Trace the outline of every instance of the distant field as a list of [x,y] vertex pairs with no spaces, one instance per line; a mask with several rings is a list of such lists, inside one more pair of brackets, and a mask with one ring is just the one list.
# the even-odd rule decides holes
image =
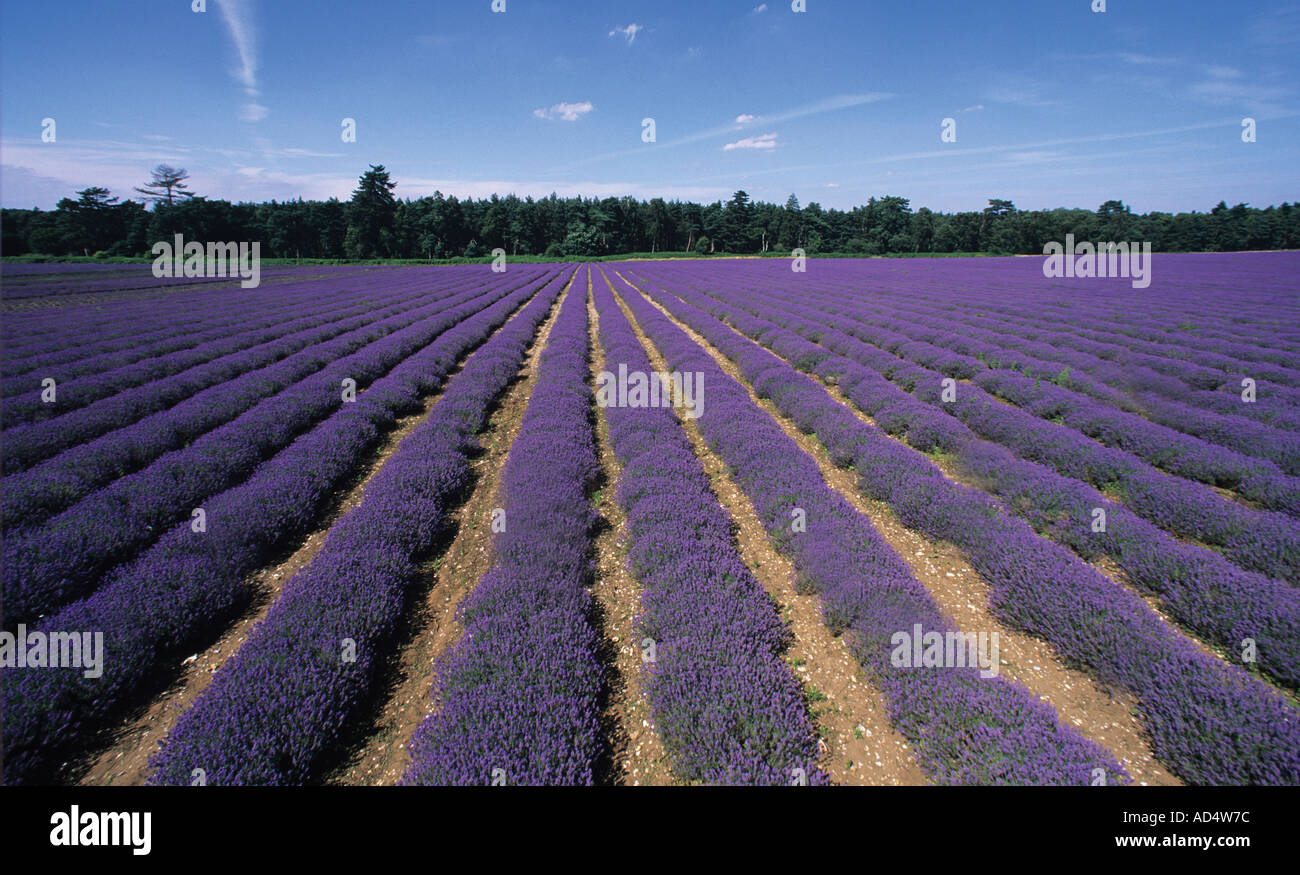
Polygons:
[[1300,784],[1300,252],[1155,256],[1148,289],[1124,279],[1045,278],[1042,258],[702,259],[418,266],[265,265],[257,289],[226,278],[158,279],[147,264],[0,264],[0,409],[3,631],[70,665],[4,664],[4,782],[110,784]]

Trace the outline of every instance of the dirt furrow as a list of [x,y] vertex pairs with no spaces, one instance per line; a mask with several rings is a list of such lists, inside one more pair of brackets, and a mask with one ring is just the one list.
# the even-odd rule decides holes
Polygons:
[[[1144,786],[1181,783],[1155,759],[1132,698],[1122,691],[1105,688],[1087,674],[1067,667],[1048,643],[1002,624],[990,611],[989,587],[954,544],[934,540],[904,526],[886,502],[869,499],[859,491],[853,473],[836,466],[817,438],[803,433],[769,401],[757,397],[735,364],[647,295],[647,299],[705,350],[729,376],[746,388],[755,402],[818,464],[826,482],[869,520],[895,552],[903,558],[943,611],[959,628],[968,632],[985,631],[998,634],[1002,674],[1018,682],[1055,708],[1061,720],[1110,751],[1123,762],[1135,782]],[[851,410],[862,422],[874,425],[870,418],[853,407],[835,388],[824,386],[831,398]]]
[[[793,564],[774,548],[750,500],[731,477],[724,462],[711,450],[697,426],[690,420],[680,419],[688,437],[710,480],[715,494],[737,525],[737,543],[741,557],[774,601],[794,637],[784,656],[807,690],[811,711],[819,735],[820,765],[835,783],[851,785],[917,785],[930,783],[911,754],[909,742],[891,726],[882,694],[863,677],[858,664],[841,639],[835,638],[822,621],[819,601],[816,596],[795,593]],[[631,311],[621,300],[617,301],[657,371],[667,372],[671,370],[653,343],[644,334]]]

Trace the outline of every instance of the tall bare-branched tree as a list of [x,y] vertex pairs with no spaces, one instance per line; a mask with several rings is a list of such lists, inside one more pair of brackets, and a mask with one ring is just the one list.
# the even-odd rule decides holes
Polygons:
[[143,187],[133,189],[145,196],[145,200],[158,204],[165,203],[170,206],[178,199],[194,197],[195,193],[189,190],[184,181],[190,177],[185,168],[174,168],[166,164],[160,164],[152,170],[150,182]]

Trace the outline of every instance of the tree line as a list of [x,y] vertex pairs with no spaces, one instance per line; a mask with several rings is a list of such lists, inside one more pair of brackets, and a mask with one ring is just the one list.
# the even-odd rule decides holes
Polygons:
[[1116,199],[1095,209],[1020,210],[1009,200],[992,198],[983,210],[948,213],[912,208],[908,198],[885,195],[848,210],[827,209],[815,202],[802,205],[793,193],[783,205],[756,201],[740,190],[727,201],[704,204],[661,199],[497,196],[463,200],[437,192],[417,199],[400,199],[394,194],[397,184],[381,164],[364,171],[350,200],[237,203],[203,197],[187,189],[187,172],[161,165],[141,192],[143,202],[119,199],[104,187],[90,187],[60,201],[54,210],[0,210],[0,254],[15,255],[149,256],[153,243],[180,235],[195,241],[260,241],[263,257],[315,259],[434,259],[487,256],[498,248],[513,256],[581,257],[639,253],[758,254],[802,249],[809,254],[834,253],[868,255],[972,252],[1041,255],[1044,244],[1073,234],[1077,240],[1150,242],[1156,251],[1230,251],[1297,248],[1300,243],[1300,203],[1260,208],[1222,202],[1207,212],[1138,214]]

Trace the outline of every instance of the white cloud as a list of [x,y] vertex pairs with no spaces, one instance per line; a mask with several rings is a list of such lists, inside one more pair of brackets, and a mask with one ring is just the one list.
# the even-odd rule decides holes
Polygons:
[[[274,167],[275,158],[296,153],[294,149],[224,150],[203,146],[192,149],[176,144],[164,146],[111,140],[68,142],[55,150],[35,137],[21,138],[0,137],[0,152],[3,156],[1,201],[4,206],[52,208],[59,199],[90,185],[105,185],[118,195],[131,196],[131,189],[147,179],[147,168],[161,162],[182,166],[193,165],[200,151],[206,159],[219,154],[228,160],[203,160],[204,170],[191,180],[196,190],[209,197],[237,201],[348,198],[356,185],[355,167],[340,171],[332,166],[319,172],[303,172],[301,159],[292,161],[286,169]],[[544,198],[555,192],[558,196],[664,198],[708,203],[730,195],[735,188],[720,184],[666,183],[634,181],[618,177],[600,180],[430,178],[402,173],[397,177],[402,197],[430,196],[436,190],[462,197],[484,198],[494,194]],[[330,153],[312,153],[313,157],[326,158]]]
[[[247,96],[254,99],[260,95],[257,78],[256,33],[248,0],[216,0],[223,21],[229,33],[238,57],[238,66],[232,73],[242,85]],[[241,118],[246,121],[257,121],[265,118],[268,113],[267,107],[251,101],[241,109]]]
[[985,108],[983,104],[977,104],[965,108],[959,111],[960,113],[964,113],[983,110]]
[[645,27],[637,23],[633,23],[621,28],[616,27],[611,30],[608,35],[612,37],[620,34],[626,37],[629,45],[635,40],[637,34]]
[[1040,163],[1066,157],[1066,153],[1058,151],[1040,150],[1009,152],[1004,155],[1005,159],[1013,164],[1023,164]]
[[1269,49],[1278,51],[1291,50],[1295,46],[1300,45],[1300,4],[1293,3],[1281,7],[1258,16],[1248,27],[1248,32],[1252,41]]
[[1120,52],[1119,57],[1127,63],[1135,65],[1161,65],[1177,63],[1177,59],[1165,57],[1158,57],[1132,52]]
[[1147,55],[1142,53],[1129,51],[1077,53],[1051,53],[1049,57],[1074,63],[1083,62],[1102,62],[1108,65],[1112,62],[1116,61],[1135,66],[1165,66],[1181,64],[1182,60],[1176,57]]
[[1211,78],[1194,83],[1190,87],[1189,92],[1193,99],[1217,106],[1243,107],[1254,116],[1273,117],[1294,114],[1288,105],[1293,93],[1289,87],[1259,84],[1229,75],[1222,75],[1210,72]]
[[[401,183],[406,196],[415,197],[430,195],[436,190],[459,197],[485,198],[495,194],[505,196],[512,193],[520,197],[546,198],[553,192],[562,197],[622,197],[628,195],[645,201],[656,197],[703,202],[709,202],[729,195],[735,189],[724,186],[660,185],[652,183],[621,181],[600,182],[590,181],[563,182],[540,180],[485,180],[402,178]],[[339,196],[345,198],[355,186],[356,178],[350,178]]]
[[813,115],[845,109],[889,99],[894,94],[879,92],[838,95],[823,99],[773,115],[762,115],[757,118],[766,123],[777,123]]
[[748,124],[756,120],[756,116],[751,114],[741,114],[736,117],[735,122],[736,124],[743,125]]
[[281,149],[267,148],[263,150],[264,154],[277,157],[337,158],[344,157],[344,153],[338,152],[322,152],[295,147],[286,147]]
[[1224,65],[1210,65],[1206,67],[1206,72],[1212,77],[1218,79],[1237,79],[1243,76],[1242,72],[1235,68]]
[[998,74],[982,96],[990,102],[1003,103],[1026,107],[1046,107],[1054,104],[1053,93],[1045,83],[1022,76],[1009,74]]
[[762,3],[752,10],[756,14],[760,14],[766,11],[768,7],[766,3]]
[[723,146],[722,151],[731,151],[741,149],[768,150],[775,149],[780,145],[777,141],[778,133],[769,133],[752,137],[747,137]]
[[[896,95],[879,91],[856,94],[838,95],[823,99],[773,115],[755,115],[755,121],[760,121],[765,125],[774,125],[790,120],[855,107],[889,99]],[[603,153],[586,157],[551,169],[556,170],[566,170],[592,163],[642,153],[648,149],[661,149],[672,148],[716,138],[734,136],[737,124],[733,121],[713,128],[697,131],[673,140],[661,142],[654,145]]]
[[[113,140],[85,140],[59,144],[57,149],[41,143],[38,138],[5,138],[0,143],[0,153],[4,155],[3,196],[5,205],[52,207],[58,199],[91,185],[106,186],[118,196],[133,197],[132,187],[141,185],[147,177],[147,168],[162,162],[184,167],[195,156],[179,144],[137,143]],[[206,194],[206,188],[195,179],[195,189]]]
[[1225,65],[1213,64],[1201,66],[1206,77],[1191,84],[1188,93],[1195,100],[1214,105],[1243,108],[1253,116],[1274,117],[1293,113],[1294,89],[1289,84],[1280,84],[1276,74],[1266,74],[1261,77],[1253,75],[1249,76],[1238,68]]
[[533,111],[534,117],[550,120],[558,119],[571,122],[576,121],[582,116],[592,111],[595,107],[588,100],[576,103],[561,102],[548,108],[540,108]]

